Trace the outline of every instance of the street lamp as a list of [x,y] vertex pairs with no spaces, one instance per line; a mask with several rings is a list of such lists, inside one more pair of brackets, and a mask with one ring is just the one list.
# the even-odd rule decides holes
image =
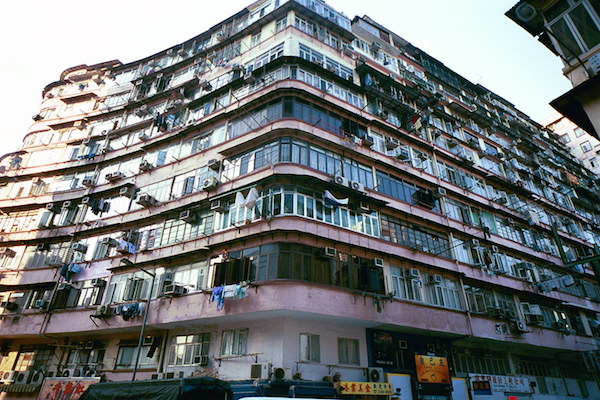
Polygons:
[[156,276],[156,274],[136,265],[136,264],[127,259],[123,259],[121,260],[125,265],[134,267],[151,276],[151,282],[148,293],[148,296],[146,304],[146,309],[144,313],[141,329],[137,346],[136,351],[134,367],[131,381],[134,382],[136,378],[137,371],[139,363],[140,355],[144,337],[145,330],[147,322],[147,318],[149,313],[150,308],[150,304]]

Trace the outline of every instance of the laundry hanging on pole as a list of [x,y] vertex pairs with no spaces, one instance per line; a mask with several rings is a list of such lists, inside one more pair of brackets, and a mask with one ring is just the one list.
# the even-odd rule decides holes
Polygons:
[[259,194],[257,189],[253,187],[254,188],[251,188],[246,199],[245,203],[245,207],[249,209],[253,209],[255,205],[257,200],[258,200]]

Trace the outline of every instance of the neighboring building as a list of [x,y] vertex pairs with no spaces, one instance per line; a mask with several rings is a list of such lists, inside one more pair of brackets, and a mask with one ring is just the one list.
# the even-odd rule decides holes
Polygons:
[[[350,19],[318,0],[262,0],[190,40],[126,65],[117,61],[72,67],[44,89],[42,105],[20,151],[0,157],[1,305],[0,333],[2,398],[36,398],[43,376],[98,376],[113,381],[169,376],[209,375],[230,381],[238,398],[244,393],[333,397],[339,380],[343,398],[362,398],[365,390],[387,390],[367,382],[388,380],[403,399],[464,399],[468,389],[476,400],[524,394],[534,399],[599,398],[598,318],[600,289],[591,264],[582,262],[600,241],[600,193],[593,174],[572,160],[565,145],[497,94],[470,82],[367,17]],[[557,228],[560,248],[553,239],[552,226]]]
[[572,83],[573,89],[549,103],[560,113],[597,138],[600,134],[600,3],[596,0],[521,0],[505,14],[536,38],[555,54],[560,57],[564,64],[563,73]]
[[584,166],[595,174],[600,177],[600,141],[583,130],[566,118],[557,113],[541,122],[544,126],[556,134],[563,143],[568,147],[571,154],[576,158],[582,162]]

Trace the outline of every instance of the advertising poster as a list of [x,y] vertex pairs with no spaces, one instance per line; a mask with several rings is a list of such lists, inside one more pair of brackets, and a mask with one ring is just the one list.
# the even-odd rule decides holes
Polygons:
[[421,383],[435,383],[452,384],[446,356],[442,357],[423,355],[415,355],[416,373],[417,381]]

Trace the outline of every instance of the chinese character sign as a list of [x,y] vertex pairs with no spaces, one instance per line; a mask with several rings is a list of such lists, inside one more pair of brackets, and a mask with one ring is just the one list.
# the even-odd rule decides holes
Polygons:
[[451,384],[451,380],[450,375],[447,358],[445,357],[440,357],[424,355],[415,355],[417,381],[421,383],[436,383]]
[[92,384],[99,382],[101,378],[81,378],[77,379],[61,378],[46,378],[42,386],[38,400],[78,400],[88,387]]
[[391,383],[387,383],[363,382],[358,382],[342,381],[340,383],[341,393],[345,395],[390,395],[394,393],[394,390]]

